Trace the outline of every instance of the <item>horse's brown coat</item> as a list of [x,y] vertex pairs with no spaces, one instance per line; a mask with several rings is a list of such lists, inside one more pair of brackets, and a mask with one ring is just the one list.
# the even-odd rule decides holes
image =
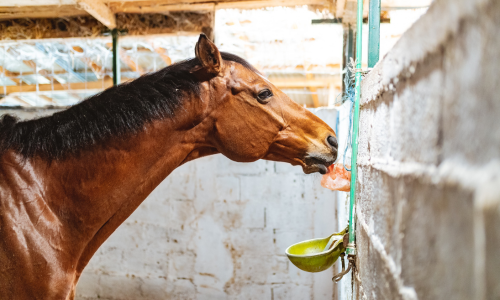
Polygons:
[[[173,118],[157,120],[149,124],[140,132],[125,139],[116,137],[73,156],[51,162],[38,156],[27,159],[12,149],[0,154],[0,299],[72,299],[81,273],[98,248],[141,203],[155,187],[177,167],[191,160],[211,154],[220,153],[235,161],[246,162],[265,159],[301,165],[306,173],[321,171],[336,159],[337,149],[327,142],[327,137],[336,135],[332,129],[307,110],[292,101],[262,76],[234,62],[223,61],[216,47],[205,36],[201,36],[196,48],[196,55],[203,64],[191,71],[202,81],[200,97],[189,97]],[[267,88],[275,95],[261,102],[256,99],[259,92]]]

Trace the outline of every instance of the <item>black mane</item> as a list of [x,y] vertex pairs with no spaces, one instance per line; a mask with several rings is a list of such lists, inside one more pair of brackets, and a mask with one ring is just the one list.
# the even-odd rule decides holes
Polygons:
[[[62,158],[68,155],[76,154],[80,151],[114,136],[122,136],[142,130],[146,124],[158,119],[167,118],[172,118],[182,103],[185,93],[200,94],[200,83],[189,71],[200,62],[196,57],[167,67],[157,72],[145,75],[131,82],[112,87],[81,102],[65,110],[46,117],[20,122],[17,118],[7,114],[0,118],[0,155],[8,149],[12,149],[26,158],[38,155],[49,160]],[[236,62],[251,70],[256,71],[250,64],[240,57],[228,53],[220,52],[223,60]]]

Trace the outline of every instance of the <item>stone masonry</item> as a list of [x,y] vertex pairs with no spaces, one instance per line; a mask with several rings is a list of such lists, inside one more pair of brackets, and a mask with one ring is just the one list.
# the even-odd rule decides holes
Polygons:
[[436,0],[425,15],[406,32],[394,47],[363,80],[360,119],[357,195],[357,271],[351,284],[350,277],[343,280],[342,299],[400,299],[417,300],[500,299],[500,77],[498,73],[500,66],[500,0]]

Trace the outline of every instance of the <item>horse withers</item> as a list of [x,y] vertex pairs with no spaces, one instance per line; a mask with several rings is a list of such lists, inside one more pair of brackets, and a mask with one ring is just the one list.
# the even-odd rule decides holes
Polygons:
[[77,282],[84,268],[98,248],[153,190],[164,179],[177,167],[196,158],[219,153],[237,162],[250,162],[262,159],[285,162],[302,166],[304,173],[325,172],[337,157],[337,142],[334,131],[316,116],[291,100],[243,59],[227,53],[221,53],[205,35],[201,35],[195,48],[196,57],[109,89],[66,110],[40,119],[21,122],[6,114],[0,121],[0,299],[73,299]]

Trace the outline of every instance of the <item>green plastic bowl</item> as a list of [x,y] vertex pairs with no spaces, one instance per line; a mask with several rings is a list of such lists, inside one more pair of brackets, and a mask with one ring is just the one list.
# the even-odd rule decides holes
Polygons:
[[[335,233],[326,238],[315,239],[303,241],[292,245],[286,249],[286,254],[291,262],[300,269],[307,272],[321,272],[331,267],[339,257],[341,253],[345,251],[343,240],[344,235],[346,230],[339,233]],[[334,236],[334,242],[332,247],[328,250],[324,251],[325,248],[329,241]]]

